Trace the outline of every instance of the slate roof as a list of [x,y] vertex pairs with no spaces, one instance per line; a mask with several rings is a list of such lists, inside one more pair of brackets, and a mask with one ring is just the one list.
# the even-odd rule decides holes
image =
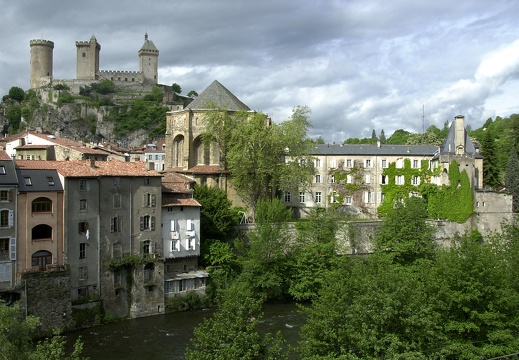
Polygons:
[[0,166],[3,166],[5,172],[0,172],[0,185],[13,185],[18,184],[17,176],[16,175],[14,163],[12,159],[4,152],[0,152],[1,156],[0,157]]
[[185,108],[195,110],[206,110],[210,109],[209,105],[214,104],[219,108],[223,108],[232,111],[242,111],[240,110],[250,111],[251,109],[241,101],[225,87],[216,80],[215,80],[194,100]]
[[[18,169],[17,167],[16,171],[19,181],[19,192],[52,192],[63,191],[63,187],[60,180],[57,170],[41,169]],[[30,182],[25,180],[26,178],[30,179]]]
[[[455,134],[455,121],[453,121],[450,127],[447,135],[441,147],[441,154],[456,155]],[[465,145],[465,154],[472,155],[476,158],[482,159],[484,157],[479,153],[477,152],[475,147],[468,134],[468,133],[465,127],[464,131]]]
[[339,144],[317,144],[310,149],[310,154],[315,156],[322,155],[351,155],[386,156],[433,156],[439,149],[439,147],[434,145],[395,145],[383,144],[379,146],[375,144],[347,144],[343,145]]
[[158,52],[158,50],[154,44],[151,40],[148,40],[148,36],[146,32],[145,37],[145,41],[140,50],[143,51],[151,51]]

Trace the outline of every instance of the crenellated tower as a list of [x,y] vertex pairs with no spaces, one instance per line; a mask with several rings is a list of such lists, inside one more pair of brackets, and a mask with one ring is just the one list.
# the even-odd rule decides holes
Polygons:
[[53,53],[54,43],[51,41],[39,39],[30,41],[30,51],[31,55],[30,62],[30,88],[37,88],[48,84],[51,82],[53,74]]
[[150,84],[158,84],[158,62],[159,50],[157,49],[152,41],[148,39],[148,35],[146,32],[144,43],[138,53],[139,57],[140,71],[144,77],[144,82]]
[[94,35],[93,34],[89,41],[76,41],[77,54],[76,73],[76,79],[83,80],[95,80],[98,78],[99,68],[99,55],[101,47]]

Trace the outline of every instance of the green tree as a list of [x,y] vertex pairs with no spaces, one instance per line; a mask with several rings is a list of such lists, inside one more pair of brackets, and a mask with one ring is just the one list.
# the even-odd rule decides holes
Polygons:
[[174,82],[171,86],[172,91],[177,94],[180,94],[182,91],[181,86],[179,84],[175,83]]
[[261,336],[257,328],[263,315],[261,311],[262,299],[257,297],[251,290],[247,283],[236,281],[231,287],[223,291],[218,300],[218,309],[211,317],[207,318],[195,328],[193,340],[185,355],[186,360],[212,360],[216,359],[225,360],[244,359],[248,360],[265,359],[287,359],[287,355],[281,350],[283,341],[279,334],[275,337],[271,335]]
[[91,89],[96,92],[100,94],[106,94],[115,93],[117,89],[115,84],[111,81],[107,79],[103,79],[105,80],[102,80],[97,83],[92,83],[90,86]]
[[311,181],[313,170],[313,162],[308,160],[308,153],[312,142],[307,136],[307,131],[310,124],[308,119],[309,111],[308,107],[296,107],[290,119],[278,124],[271,123],[265,114],[259,113],[241,112],[230,114],[224,109],[214,109],[208,113],[205,119],[206,127],[205,142],[216,142],[219,146],[222,165],[231,170],[232,185],[247,205],[254,209],[258,200],[273,198],[276,190],[289,191],[303,187]]
[[495,142],[495,138],[491,130],[487,128],[482,144],[481,152],[484,158],[483,161],[483,173],[484,185],[494,188],[500,186],[500,181],[499,170],[496,155]]
[[392,136],[388,139],[387,143],[390,144],[399,145],[397,144],[403,145],[407,144],[407,141],[411,133],[402,129],[399,129],[394,132]]
[[380,142],[381,144],[385,144],[387,141],[385,134],[383,129],[382,128],[380,135]]
[[315,143],[318,144],[325,144],[325,141],[323,137],[321,136],[319,136],[316,140],[315,138]]
[[519,160],[515,146],[511,148],[505,174],[505,185],[508,190],[512,195],[513,211],[518,213],[519,209]]
[[298,235],[296,244],[294,246],[294,254],[291,259],[290,270],[290,280],[288,292],[292,297],[298,301],[306,301],[316,298],[320,289],[324,285],[329,273],[332,269],[335,263],[336,251],[336,237],[340,223],[344,220],[342,215],[333,209],[312,208],[307,217],[295,223]]
[[434,252],[434,246],[433,237],[434,229],[428,225],[426,221],[428,214],[427,209],[427,205],[423,199],[416,197],[409,197],[403,203],[397,202],[393,210],[388,213],[384,219],[383,225],[375,236],[374,247],[376,251],[388,253],[396,263],[405,264],[409,264],[420,258],[431,258]]
[[281,200],[276,198],[271,200],[260,200],[257,205],[256,212],[256,227],[248,233],[248,239],[239,244],[239,249],[242,255],[239,259],[243,269],[242,276],[256,293],[271,299],[283,297],[287,293],[288,280],[287,275],[289,259],[293,251],[289,245],[290,235],[288,229],[288,222],[291,217],[291,210],[287,209]]
[[198,97],[198,93],[194,90],[190,90],[187,94],[188,97],[193,98],[194,98]]
[[22,88],[16,86],[12,86],[14,87],[11,87],[8,94],[10,99],[20,102],[24,99],[25,92],[24,91]]
[[7,108],[6,113],[5,115],[9,123],[10,127],[10,132],[17,132],[20,126],[21,116],[22,111],[20,106],[18,105],[12,105],[8,107]]
[[377,137],[375,129],[373,129],[372,132],[371,138],[371,142],[372,144],[376,144],[378,140],[378,137]]

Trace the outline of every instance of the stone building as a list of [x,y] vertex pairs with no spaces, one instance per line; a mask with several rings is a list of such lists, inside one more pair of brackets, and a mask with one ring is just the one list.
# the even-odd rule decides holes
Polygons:
[[51,85],[54,83],[60,83],[68,85],[73,93],[79,93],[79,88],[100,80],[110,80],[120,86],[150,86],[158,83],[158,63],[159,51],[151,40],[148,39],[148,35],[146,32],[143,46],[138,50],[139,71],[115,70],[100,70],[100,56],[101,46],[94,35],[87,41],[76,41],[76,48],[77,55],[76,64],[76,79],[63,79],[61,80],[53,79],[53,54],[54,44],[52,41],[39,39],[30,41],[31,54],[30,67],[30,83],[31,89],[35,89]]
[[167,112],[165,141],[166,147],[165,171],[170,172],[172,171],[190,176],[198,183],[218,187],[225,190],[232,201],[236,204],[242,204],[229,182],[229,171],[223,165],[220,158],[220,151],[217,143],[205,144],[202,140],[202,136],[206,130],[204,123],[204,116],[213,109],[226,109],[230,114],[242,111],[253,111],[221,84],[215,80],[194,100],[183,109]]

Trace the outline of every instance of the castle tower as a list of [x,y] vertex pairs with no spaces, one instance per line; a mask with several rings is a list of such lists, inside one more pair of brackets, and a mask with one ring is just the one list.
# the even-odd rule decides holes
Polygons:
[[30,62],[30,88],[37,88],[49,84],[52,79],[53,71],[53,53],[54,43],[51,41],[38,39],[38,40],[30,40],[30,51],[31,55]]
[[76,79],[87,80],[96,80],[99,72],[99,54],[101,47],[97,41],[94,34],[89,41],[76,41],[77,54],[76,73]]
[[145,41],[138,53],[139,56],[140,72],[143,73],[144,78],[144,82],[150,84],[158,84],[158,60],[159,52],[152,41],[148,39],[148,35],[146,32],[145,37]]

